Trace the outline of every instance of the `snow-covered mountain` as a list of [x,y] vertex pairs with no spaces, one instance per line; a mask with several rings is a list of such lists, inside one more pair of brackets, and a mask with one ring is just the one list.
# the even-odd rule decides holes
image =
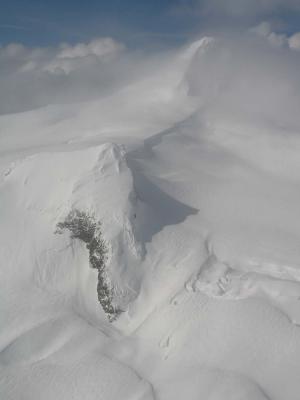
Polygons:
[[[300,391],[300,245],[299,207],[300,193],[300,122],[296,107],[288,103],[294,76],[285,65],[277,65],[271,75],[267,65],[276,59],[276,50],[258,67],[252,53],[236,43],[205,38],[170,54],[154,67],[105,97],[88,102],[73,104],[56,104],[20,113],[0,116],[0,322],[0,397],[6,400],[100,399],[107,400],[199,400],[298,400]],[[102,222],[101,228],[108,250],[105,274],[116,306],[123,311],[110,323],[97,298],[97,271],[90,268],[88,251],[83,242],[71,238],[69,231],[57,236],[56,227],[74,209],[82,210]],[[265,49],[257,48],[256,54],[261,55]],[[293,92],[294,105],[299,100]]]

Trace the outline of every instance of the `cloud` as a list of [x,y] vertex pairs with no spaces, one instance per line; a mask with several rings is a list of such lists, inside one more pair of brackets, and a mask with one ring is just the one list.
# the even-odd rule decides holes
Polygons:
[[294,34],[290,36],[286,34],[282,33],[278,33],[272,30],[272,23],[265,21],[250,29],[250,33],[251,32],[267,39],[269,43],[273,46],[278,47],[289,47],[291,50],[300,51],[300,32]]
[[115,41],[111,38],[101,38],[99,39],[95,39],[88,43],[87,44],[83,43],[79,43],[73,46],[66,44],[61,44],[61,49],[57,55],[58,58],[78,58],[85,57],[90,55],[94,55],[98,57],[106,57],[116,53],[124,49],[124,45]]
[[57,102],[81,101],[106,92],[107,88],[111,87],[119,81],[124,74],[125,69],[119,70],[121,63],[116,61],[121,59],[126,51],[125,45],[110,38],[96,38],[87,43],[79,43],[72,45],[64,43],[56,47],[30,48],[18,43],[13,43],[0,48],[0,114],[21,111]]
[[[13,44],[0,48],[0,114],[24,111],[51,104],[83,102],[107,96],[122,88],[129,87],[132,82],[160,73],[163,65],[164,74],[162,79],[166,80],[173,76],[172,61],[173,53],[181,49],[157,53],[137,52],[130,51],[121,43],[109,38],[99,38],[86,43],[64,44],[54,47],[29,48],[19,44]],[[299,120],[298,105],[300,101],[300,81],[299,77],[300,61],[299,44],[299,34],[289,36],[277,32],[269,22],[265,22],[240,35],[232,34],[209,41],[209,45],[197,53],[185,74],[188,94],[192,98],[200,99],[198,104],[216,110],[229,110],[233,114],[255,114],[254,118],[263,117],[283,124]],[[141,99],[145,94],[141,92],[136,94]],[[167,91],[166,98],[170,95]],[[153,95],[154,105],[156,100]]]
[[[194,59],[187,73],[187,79],[190,95],[198,97],[205,110],[210,113],[225,115],[230,118],[238,118],[249,120],[255,123],[260,120],[273,124],[280,129],[285,126],[293,127],[296,131],[300,129],[299,105],[300,101],[300,53],[291,50],[288,46],[277,46],[271,45],[269,40],[262,36],[246,33],[242,35],[238,35],[227,37],[220,37],[209,46],[204,54],[199,54]],[[272,32],[266,26],[260,27],[268,38]]]
[[254,33],[258,35],[267,39],[271,45],[277,47],[281,47],[288,46],[288,38],[286,34],[278,33],[272,30],[272,26],[270,22],[266,21],[265,21],[250,29],[250,32]]
[[[109,97],[115,93],[129,87],[133,83],[139,85],[139,80],[160,80],[162,84],[157,86],[150,83],[146,93],[138,94],[141,98],[145,95],[149,96],[149,87],[155,94],[151,95],[151,101],[156,105],[156,94],[164,98],[167,103],[171,94],[163,88],[173,79],[180,67],[173,59],[177,53],[178,49],[152,50],[128,50],[125,45],[111,38],[96,38],[87,43],[61,44],[55,47],[42,47],[30,48],[18,43],[13,43],[0,48],[0,114],[14,113],[26,111],[54,104],[67,104],[92,101]],[[130,101],[125,95],[125,102]],[[174,65],[169,69],[169,63]]]
[[75,69],[86,63],[97,63],[99,60],[104,61],[111,61],[114,57],[125,49],[124,45],[110,38],[97,38],[88,43],[79,43],[72,46],[68,44],[62,44],[55,57],[44,66],[44,70],[56,74],[64,73],[68,74]]
[[300,51],[300,32],[294,34],[288,39],[289,47],[292,49],[298,51]]

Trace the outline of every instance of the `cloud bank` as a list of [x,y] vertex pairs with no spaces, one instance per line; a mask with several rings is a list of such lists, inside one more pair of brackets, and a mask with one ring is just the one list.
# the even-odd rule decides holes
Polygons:
[[284,33],[279,33],[273,30],[270,22],[265,21],[250,29],[250,32],[254,33],[258,35],[267,39],[272,46],[281,47],[288,47],[292,50],[299,51],[300,49],[300,32],[297,32],[291,35],[288,35]]
[[108,88],[117,83],[124,74],[125,67],[120,67],[123,61],[126,46],[110,38],[98,38],[86,43],[79,43],[72,45],[64,43],[54,48],[47,47],[29,48],[17,43],[13,43],[0,48],[0,114],[23,111],[48,104],[83,101],[105,93]]
[[[269,22],[265,22],[239,35],[234,34],[224,38],[217,35],[205,51],[201,48],[186,71],[181,71],[186,80],[182,85],[188,85],[188,96],[199,100],[199,106],[212,110],[226,110],[233,115],[246,114],[275,121],[279,124],[298,125],[300,119],[298,111],[300,87],[299,71],[300,67],[300,33],[289,35],[276,32]],[[128,50],[125,45],[110,38],[97,38],[87,43],[61,44],[55,48],[29,48],[19,44],[13,44],[0,48],[0,114],[24,111],[51,104],[72,103],[87,101],[110,95],[115,91],[130,85],[139,79],[156,74],[163,68],[167,80],[174,72],[174,50],[157,54],[138,53]],[[136,95],[142,98],[150,95],[141,91]],[[181,52],[180,47],[175,52]]]
[[277,127],[289,126],[296,130],[300,129],[300,119],[298,110],[300,102],[300,80],[298,71],[300,70],[300,53],[287,44],[295,40],[294,36],[285,39],[287,45],[275,46],[266,37],[250,32],[238,37],[219,38],[212,42],[204,55],[200,53],[194,59],[187,73],[190,95],[199,97],[205,109],[209,112],[226,115],[233,118],[240,118],[253,121],[263,120]]

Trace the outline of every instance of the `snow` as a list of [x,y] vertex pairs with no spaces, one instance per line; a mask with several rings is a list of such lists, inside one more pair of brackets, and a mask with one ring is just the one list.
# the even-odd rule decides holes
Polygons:
[[[53,105],[20,113],[0,116],[0,328],[0,398],[17,400],[80,399],[176,400],[184,398],[214,400],[299,400],[300,338],[299,199],[299,138],[296,119],[292,128],[282,128],[262,115],[252,118],[256,110],[231,112],[236,100],[227,106],[213,96],[206,103],[206,94],[214,91],[215,82],[205,80],[194,86],[195,77],[223,47],[216,40],[205,38],[169,55],[153,71],[104,98],[79,104]],[[73,207],[93,213],[102,223],[103,235],[109,246],[107,273],[114,286],[114,301],[124,312],[110,324],[97,299],[97,272],[89,268],[87,248],[67,234],[55,235],[56,224],[64,219]]]

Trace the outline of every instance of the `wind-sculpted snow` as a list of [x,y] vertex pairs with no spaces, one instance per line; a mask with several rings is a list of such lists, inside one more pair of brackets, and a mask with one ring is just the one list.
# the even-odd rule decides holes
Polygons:
[[[149,67],[146,74],[104,98],[78,105],[55,105],[20,114],[0,117],[0,244],[0,398],[18,400],[67,400],[71,399],[138,400],[298,400],[300,391],[300,271],[299,222],[300,178],[298,120],[292,117],[290,123],[280,125],[268,103],[258,115],[254,106],[248,111],[239,101],[246,100],[240,74],[231,74],[223,59],[228,60],[228,45],[220,40],[203,39],[182,50],[170,54]],[[115,307],[123,311],[111,324],[99,304],[97,292],[98,271],[90,267],[88,243],[92,236],[74,241],[66,229],[61,235],[55,235],[56,225],[66,220],[71,210],[79,210],[101,222],[101,237],[106,245],[105,272]],[[265,74],[257,64],[251,95],[260,94],[259,83]],[[284,120],[295,113],[285,104],[283,108]],[[236,56],[241,64],[244,51],[236,49]],[[291,67],[290,83],[297,82]],[[279,95],[274,101],[278,113],[280,101]],[[281,63],[277,71],[287,72]]]

